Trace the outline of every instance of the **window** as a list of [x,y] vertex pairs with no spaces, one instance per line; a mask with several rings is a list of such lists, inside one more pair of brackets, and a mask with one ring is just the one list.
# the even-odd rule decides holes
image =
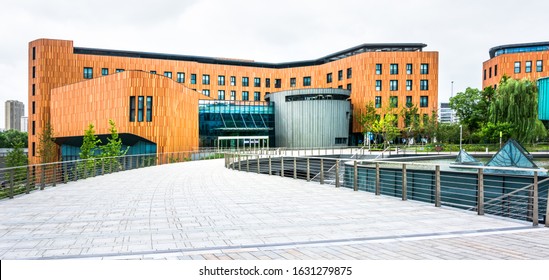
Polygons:
[[339,84],[338,89],[343,89],[343,87],[344,86],[340,85]]
[[260,101],[260,92],[254,92],[254,101]]
[[270,78],[266,78],[265,82],[265,86],[268,88],[270,88],[270,84],[271,80]]
[[420,66],[420,74],[429,74],[429,64],[423,63]]
[[36,154],[36,147],[35,142],[32,142],[32,156],[35,156]]
[[35,135],[36,132],[35,127],[36,129],[35,125],[35,121],[33,119],[32,124],[31,128],[32,127],[31,129],[32,135]]
[[104,76],[105,76],[109,74],[109,69],[107,68],[102,68],[101,72],[103,77]]
[[35,114],[35,101],[33,101],[32,104],[32,114]]
[[243,91],[242,94],[242,100],[248,101],[249,99],[249,92],[247,91]]
[[236,78],[235,76],[231,76],[230,79],[230,86],[236,86]]
[[210,90],[208,89],[203,89],[202,92],[202,94],[206,96],[210,96]]
[[492,67],[490,67],[489,70],[489,78],[493,77],[492,76]]
[[413,105],[412,100],[412,96],[406,96],[406,101],[405,105],[407,108],[411,108]]
[[153,70],[150,71],[151,74],[155,74],[156,76],[157,72],[158,71]]
[[413,64],[406,64],[406,74],[410,75],[413,74],[412,65]]
[[137,117],[138,122],[143,122],[144,116],[144,97],[142,96],[138,96],[138,119]]
[[178,72],[177,75],[177,82],[180,83],[185,83],[185,73],[183,72]]
[[231,91],[230,94],[230,100],[235,100],[236,98],[236,91]]
[[210,83],[210,75],[204,74],[203,73],[202,80],[202,84],[205,85],[209,85]]
[[398,80],[390,80],[390,91],[397,91],[398,89]]
[[35,84],[32,84],[32,96],[35,96],[36,91],[36,87]]
[[[36,68],[34,65],[32,68],[32,78],[36,78]],[[87,68],[84,68],[84,76],[85,74],[85,69]]]
[[254,80],[254,87],[261,87],[261,78],[255,77]]
[[532,69],[532,61],[526,61],[525,66],[525,73],[530,73]]
[[296,78],[290,78],[290,87],[295,87],[296,85]]
[[[86,79],[92,79],[93,77],[93,68],[89,67],[84,67],[83,78]],[[34,77],[34,71],[35,73],[34,69],[34,65],[33,68],[33,79]]]
[[225,84],[225,76],[221,75],[218,75],[218,85],[220,86],[224,86]]
[[347,68],[347,79],[353,78],[352,77],[352,68]]
[[242,86],[246,86],[245,87],[249,86],[249,78],[247,77],[242,77]]
[[487,73],[485,68],[483,71],[483,80],[486,80],[487,78]]
[[148,122],[152,122],[152,109],[153,103],[152,96],[147,96],[146,101],[146,121]]
[[130,96],[129,116],[129,121],[131,122],[135,122],[135,96]]
[[428,107],[428,96],[420,96],[420,107],[424,108],[427,107]]
[[406,90],[408,91],[412,91],[412,89],[413,85],[412,80],[406,80]]
[[275,88],[281,88],[281,79],[275,79]]
[[118,73],[126,71],[123,69],[116,69],[115,72]]
[[218,100],[225,100],[225,91],[223,90],[218,90]]
[[375,96],[375,108],[381,108],[382,106],[382,97],[380,96]]
[[303,86],[311,86],[311,78],[310,76],[308,77],[304,77],[303,80]]
[[338,72],[338,79],[340,82],[343,78],[343,72],[344,71],[340,70]]
[[497,63],[494,67],[494,76],[495,76],[499,75],[497,74],[498,70],[497,72],[498,69],[498,67]]
[[196,74],[191,74],[191,78],[190,83],[192,84],[196,84]]
[[171,80],[172,76],[172,72],[168,71],[165,71],[164,74],[164,76],[170,78]]
[[346,145],[347,143],[347,138],[345,137],[336,137],[335,140],[335,144],[338,145]]
[[390,96],[390,107],[393,108],[397,108],[398,106],[398,97],[396,96]]
[[398,64],[390,64],[390,74],[394,74],[392,75],[398,74]]
[[520,73],[521,64],[522,63],[518,61],[514,63],[514,73]]
[[375,85],[376,91],[382,91],[382,81],[380,80],[376,80],[376,84]]
[[376,64],[376,75],[381,75],[382,73],[382,64]]
[[352,90],[352,84],[349,83],[349,85],[348,83],[346,89],[348,90]]
[[427,90],[429,89],[428,80],[420,80],[420,90]]
[[326,77],[326,82],[328,83],[332,83],[333,77],[332,78],[332,73],[328,73]]
[[36,58],[36,47],[33,47],[32,50],[32,59],[35,60]]

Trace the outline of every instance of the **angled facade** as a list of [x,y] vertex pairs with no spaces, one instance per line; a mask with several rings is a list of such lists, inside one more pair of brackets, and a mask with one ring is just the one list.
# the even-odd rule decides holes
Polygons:
[[[313,60],[279,63],[267,63],[245,60],[75,47],[72,41],[62,40],[41,39],[29,42],[29,107],[34,108],[29,113],[29,159],[36,164],[38,139],[46,123],[51,123],[61,151],[68,153],[77,146],[89,122],[95,125],[97,134],[105,136],[108,132],[108,119],[114,119],[125,144],[138,152],[143,149],[159,153],[195,149],[201,145],[211,145],[213,137],[200,139],[199,132],[199,100],[239,101],[246,102],[265,102],[265,97],[281,91],[321,88],[348,89],[351,107],[349,137],[349,145],[362,138],[362,130],[356,118],[368,102],[373,102],[381,115],[389,104],[401,109],[407,104],[417,105],[421,114],[429,114],[438,107],[438,51],[422,51],[426,44],[364,44]],[[258,125],[253,115],[249,121],[268,134],[273,132]],[[404,119],[399,119],[399,127],[404,128]],[[230,131],[231,135],[244,132]],[[232,127],[222,127],[228,131]]]

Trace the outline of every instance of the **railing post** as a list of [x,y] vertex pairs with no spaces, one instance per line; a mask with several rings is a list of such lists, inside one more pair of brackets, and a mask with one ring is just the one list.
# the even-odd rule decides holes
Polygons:
[[104,175],[105,169],[104,159],[102,159],[101,162],[101,175]]
[[246,155],[246,170],[248,173],[250,169],[248,168],[250,167],[249,164],[249,157],[250,156]]
[[284,177],[284,159],[282,155],[281,158],[281,167],[280,176],[283,177]]
[[379,163],[376,163],[376,184],[375,195],[380,195],[381,189],[380,171],[380,168]]
[[271,155],[269,155],[268,158],[268,169],[269,167],[268,174],[271,175],[272,175],[272,162]]
[[237,157],[238,165],[238,170],[241,171],[241,163],[240,152]]
[[340,160],[338,160],[340,159],[336,160],[335,177],[335,187],[338,188],[340,187],[340,183],[339,170],[340,169],[339,166]]
[[403,164],[402,167],[402,200],[405,201],[407,200],[407,177],[406,168],[406,164]]
[[26,171],[27,169],[26,178],[26,189],[25,193],[28,194],[30,193],[30,176],[31,178],[30,174],[31,170],[29,166],[27,164]]
[[[320,160],[320,184],[324,184],[324,163],[323,165],[324,161],[322,157]],[[319,151],[320,153],[320,149],[319,147]]]
[[42,164],[41,167],[41,183],[40,190],[44,190],[45,186],[45,183],[46,169],[44,164]]
[[481,168],[479,168],[478,173],[478,187],[477,192],[478,190],[477,201],[477,209],[478,215],[484,215],[484,190],[483,169]]
[[306,178],[307,182],[310,182],[310,158],[307,157],[306,162]]
[[10,172],[9,181],[10,186],[9,195],[9,199],[13,199],[14,195],[14,174],[15,170],[13,169],[12,169],[8,172]]
[[354,191],[358,191],[358,165],[356,160],[355,159],[353,166],[354,167],[353,170],[353,189]]
[[298,158],[294,157],[293,162],[293,178],[296,179],[297,179],[297,159]]
[[56,186],[57,176],[57,163],[53,163],[53,179],[52,186],[54,187]]
[[545,222],[545,227],[549,227],[549,189],[548,187],[547,196],[546,205]]
[[538,212],[539,207],[538,202],[538,172],[536,171],[534,171],[534,175],[533,192],[533,212],[532,214],[533,226],[538,226],[539,221]]
[[260,156],[258,153],[257,158],[257,174],[260,174]]
[[440,191],[441,193],[440,184],[440,166],[438,165],[436,165],[435,170],[435,207],[441,207],[441,202],[440,197],[441,199]]

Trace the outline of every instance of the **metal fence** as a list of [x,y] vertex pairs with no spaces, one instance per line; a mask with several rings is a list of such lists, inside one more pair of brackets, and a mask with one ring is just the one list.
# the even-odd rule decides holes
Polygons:
[[[293,152],[294,156],[290,156],[286,153],[275,153],[268,151],[252,153],[238,152],[225,154],[225,166],[230,169],[300,179],[354,189],[356,191],[366,191],[381,195],[385,195],[430,203],[437,207],[444,206],[453,207],[476,212],[480,215],[489,214],[521,220],[530,221],[536,226],[540,221],[549,227],[547,202],[549,195],[549,177],[538,175],[541,170],[520,169],[524,171],[530,171],[534,175],[517,175],[500,173],[503,171],[517,171],[513,168],[474,166],[451,166],[447,164],[435,164],[387,161],[376,159],[356,159],[363,151],[355,151],[351,153],[332,153],[328,155],[296,155],[311,153],[305,151]],[[356,158],[342,158],[343,154],[349,155]]]

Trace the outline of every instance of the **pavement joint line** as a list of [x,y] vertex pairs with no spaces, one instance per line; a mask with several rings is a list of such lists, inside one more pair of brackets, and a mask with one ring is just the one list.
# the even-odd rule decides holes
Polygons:
[[233,246],[225,246],[181,249],[174,249],[147,251],[142,251],[119,253],[94,254],[84,255],[73,255],[27,258],[22,258],[26,260],[46,260],[69,259],[76,259],[99,258],[110,257],[160,255],[167,254],[187,254],[192,253],[201,254],[204,252],[222,252],[228,250],[259,249],[263,251],[270,250],[275,250],[280,248],[297,247],[315,247],[315,245],[328,245],[333,246],[343,244],[347,245],[363,243],[392,242],[402,242],[408,240],[417,240],[417,238],[433,239],[470,236],[494,234],[503,234],[546,229],[543,227],[520,226],[518,227],[512,227],[492,229],[487,229],[431,233],[369,237],[341,239],[321,240],[317,240],[297,242],[288,242],[264,244],[253,244]]

